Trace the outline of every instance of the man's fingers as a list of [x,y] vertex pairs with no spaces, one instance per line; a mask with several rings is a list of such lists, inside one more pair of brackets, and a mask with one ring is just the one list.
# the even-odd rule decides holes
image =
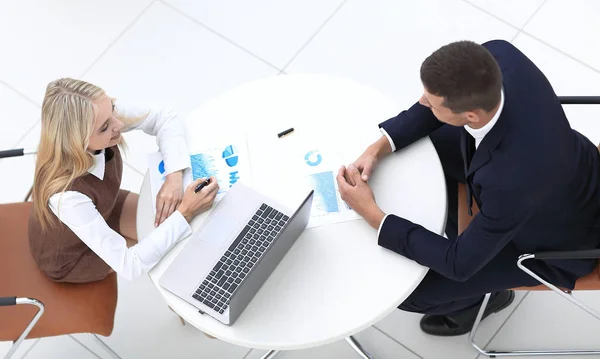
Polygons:
[[339,170],[336,178],[340,192],[340,193],[345,192],[350,185],[347,183],[346,178],[346,169],[343,165]]
[[348,167],[349,178],[350,176],[353,180],[356,185],[361,179],[361,175],[357,167],[353,164]]
[[[353,177],[350,174],[348,170],[346,170],[344,174],[344,177],[347,183],[352,186],[356,186],[356,182],[355,182]],[[355,166],[355,164],[350,164],[348,168],[350,168],[350,166]]]
[[363,171],[362,169],[362,174],[361,179],[366,182],[370,178],[372,169],[373,168],[369,165],[370,166],[364,166]]

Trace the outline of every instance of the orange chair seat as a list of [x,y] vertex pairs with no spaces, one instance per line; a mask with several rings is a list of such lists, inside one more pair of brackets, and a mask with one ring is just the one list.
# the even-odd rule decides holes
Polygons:
[[[458,188],[458,234],[462,233],[468,226],[479,209],[474,201],[473,203],[472,210],[473,216],[468,215],[466,199],[466,188],[464,184],[459,183]],[[574,290],[600,290],[600,263],[594,271],[587,275],[578,279]],[[532,290],[536,291],[541,290],[549,290],[551,289],[542,284],[530,287],[521,287],[513,288],[513,290]]]
[[[113,329],[117,298],[117,280],[115,272],[102,281],[84,284],[57,283],[50,280],[39,270],[30,253],[27,228],[29,215],[32,208],[32,203],[0,204],[0,278],[0,297],[26,297],[38,299],[45,305],[45,311],[38,323],[29,334],[28,338],[35,338],[77,333],[90,333],[109,336]],[[36,307],[28,305],[19,305],[15,306],[0,307],[0,341],[14,341],[18,338],[37,311]]]

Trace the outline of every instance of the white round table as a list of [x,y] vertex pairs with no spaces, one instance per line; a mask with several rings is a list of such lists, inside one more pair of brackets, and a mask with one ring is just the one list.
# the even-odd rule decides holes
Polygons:
[[[206,315],[201,315],[195,308],[158,285],[159,279],[186,243],[187,239],[176,245],[148,274],[170,307],[189,323],[206,333],[233,344],[252,348],[274,350],[294,350],[319,346],[349,337],[374,324],[396,309],[421,281],[428,269],[377,245],[377,232],[361,219],[306,229],[233,326],[226,326]],[[268,153],[253,153],[251,144],[269,137],[274,137],[273,146],[284,146],[287,137],[278,139],[276,134],[292,126],[296,130],[289,136],[301,136],[308,141],[326,141],[342,153],[341,162],[348,164],[355,160],[367,146],[382,135],[376,124],[398,114],[392,101],[376,91],[348,80],[321,75],[284,75],[244,84],[202,105],[186,119],[187,141],[192,153],[202,145],[202,138],[209,136],[226,136],[231,133],[247,135],[250,160],[277,152],[277,147]],[[440,161],[430,140],[425,138],[403,150],[388,156],[380,162],[370,181],[379,205],[387,213],[393,213],[413,221],[438,234],[443,232],[446,215],[446,197],[444,177]],[[137,217],[138,235],[141,239],[152,231],[154,218],[149,181],[147,174],[140,192]],[[253,173],[253,178],[272,178],[273,182],[255,181],[254,187],[284,195],[276,190],[278,170],[275,164],[270,173]],[[196,231],[207,216],[202,214],[193,220],[192,227]]]

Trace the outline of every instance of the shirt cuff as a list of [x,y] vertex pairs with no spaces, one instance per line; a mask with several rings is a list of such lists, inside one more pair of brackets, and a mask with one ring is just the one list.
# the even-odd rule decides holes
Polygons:
[[381,232],[381,230],[387,217],[390,215],[388,214],[386,214],[382,220],[381,222],[378,230],[377,235],[378,243],[379,241],[379,236]]
[[393,153],[394,151],[395,153],[396,149],[395,145],[392,139],[385,129],[383,127],[379,127],[384,136],[385,135],[389,142]]
[[159,148],[163,158],[165,166],[165,174],[169,174],[178,171],[188,168],[191,168],[191,161],[188,148],[184,138],[178,145],[173,146],[172,144],[167,148]]
[[192,229],[190,225],[185,218],[182,213],[177,210],[175,210],[170,217],[174,217],[173,220],[176,224],[176,229],[177,227],[180,234],[179,239],[180,240],[181,240],[187,237],[193,233]]

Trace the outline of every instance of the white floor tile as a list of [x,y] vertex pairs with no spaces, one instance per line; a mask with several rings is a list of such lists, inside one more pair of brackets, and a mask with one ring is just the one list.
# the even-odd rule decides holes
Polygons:
[[[421,356],[426,359],[435,359],[439,358],[458,359],[475,358],[478,354],[468,341],[468,335],[447,338],[428,335],[422,332],[419,327],[419,322],[422,316],[421,314],[410,313],[398,310],[374,325]],[[495,314],[491,315],[482,322],[476,340],[479,343],[487,343],[502,324],[518,305],[524,296],[524,292],[516,292],[515,300],[511,306]]]
[[[84,78],[102,87],[112,96],[159,107],[168,107],[184,115],[204,102],[222,92],[248,81],[277,74],[276,70],[243,51],[162,3],[155,3],[123,37],[93,67]],[[156,150],[155,139],[140,133],[126,135],[131,150],[126,160],[142,172],[147,168],[147,153]]]
[[0,150],[5,150],[15,148],[18,141],[35,123],[40,117],[40,108],[25,99],[9,88],[0,83],[0,125],[2,129],[0,132]]
[[0,21],[0,45],[3,55],[0,59],[0,78],[16,88],[35,101],[41,104],[47,83],[57,78],[69,76],[74,77],[80,76],[85,69],[93,63],[119,35],[146,7],[150,0],[132,0],[123,2],[118,0],[94,1],[46,1],[25,0],[21,1],[5,1],[1,2]]
[[480,43],[494,39],[511,39],[517,33],[516,29],[459,0],[386,1],[382,0],[349,1],[341,9],[289,66],[287,72],[317,72],[348,77],[381,91],[395,100],[403,108],[415,103],[421,95],[423,90],[419,77],[419,71],[422,61],[441,46],[453,41],[469,39]]
[[[600,330],[600,322],[585,312],[554,293],[546,291],[542,292],[531,292],[487,348],[495,350],[537,350],[560,349],[600,349],[598,334]],[[600,310],[600,292],[575,292],[575,296],[596,310]],[[563,356],[560,358],[582,358],[573,356]],[[591,358],[600,358],[600,355],[589,357]]]
[[[114,331],[110,337],[102,339],[123,358],[142,358],[146,359],[179,358],[209,359],[224,358],[241,359],[248,352],[247,348],[238,347],[219,340],[209,339],[201,332],[190,325],[182,325],[177,315],[170,310],[148,277],[142,276],[131,282],[119,279],[119,298],[116,315]],[[82,342],[87,346],[90,340],[83,338]]]
[[600,71],[595,71],[573,59],[550,47],[528,35],[521,33],[517,37],[512,43],[537,65],[549,80],[557,95],[597,95],[600,91],[598,85],[600,81]]
[[[360,343],[364,350],[374,357],[383,359],[388,358],[417,359],[419,357],[381,332],[374,328],[369,328],[355,336],[356,340]],[[302,359],[306,358],[317,359],[344,358],[360,358],[359,354],[352,349],[344,340],[342,340],[331,344],[315,348],[293,351],[283,351],[275,358],[288,359]],[[253,350],[251,354],[245,359],[258,359],[267,352],[259,350]]]
[[600,2],[593,0],[572,0],[568,1],[554,0],[548,0],[523,30],[600,71],[600,48],[597,44],[600,31]]
[[57,336],[59,337],[42,338],[29,352],[25,357],[27,359],[63,359],[67,358],[88,359],[97,359],[98,357],[69,336]]
[[465,0],[468,2],[492,14],[518,28],[521,29],[543,3],[546,0],[505,0],[501,1],[489,0]]
[[[546,76],[559,96],[576,95],[598,95],[600,91],[598,87],[600,80],[600,71],[595,71],[525,34],[520,34],[513,43],[529,58],[535,63]],[[564,108],[571,125],[576,130],[588,137],[595,144],[600,143],[600,105],[565,105]]]
[[339,0],[281,0],[277,1],[267,0],[256,0],[252,1],[236,0],[212,1],[177,0],[165,0],[170,4],[258,56],[281,69],[311,37],[343,1]]
[[[24,341],[10,359],[19,359],[24,358],[24,354],[25,355],[31,350],[34,345],[36,345],[39,339],[29,339]],[[12,342],[0,342],[0,358],[4,358],[4,357],[12,347]]]
[[[0,195],[0,203],[5,203],[22,202],[33,184],[33,180],[35,168],[35,155],[24,155],[26,156],[6,158],[0,160]],[[22,140],[17,143],[15,147],[33,148],[37,148],[40,136],[40,126],[38,122],[26,136]]]

